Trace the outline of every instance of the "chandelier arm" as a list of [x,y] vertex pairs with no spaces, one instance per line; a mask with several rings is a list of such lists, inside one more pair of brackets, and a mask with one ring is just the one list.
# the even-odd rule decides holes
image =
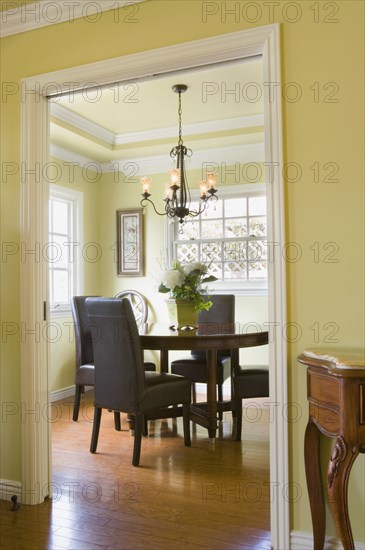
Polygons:
[[148,198],[143,198],[140,202],[140,204],[143,208],[147,206],[146,202],[150,203],[152,206],[156,214],[163,216],[168,214],[168,213],[167,209],[166,211],[162,213],[158,212],[153,202],[153,201]]

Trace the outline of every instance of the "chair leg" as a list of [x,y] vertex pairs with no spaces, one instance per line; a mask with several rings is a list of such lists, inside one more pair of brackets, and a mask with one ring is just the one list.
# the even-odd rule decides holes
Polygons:
[[191,446],[190,427],[190,404],[183,404],[183,424],[184,438],[184,442],[185,446]]
[[242,415],[243,417],[242,408],[242,400],[238,399],[235,403],[236,403],[235,410],[236,408],[236,435],[235,440],[237,441],[241,441],[242,423]]
[[83,391],[83,386],[81,385],[76,384],[75,397],[74,401],[73,416],[73,421],[77,421],[78,420],[80,405],[81,398],[81,394]]
[[[220,383],[218,383],[218,400],[219,402],[223,401],[223,385]],[[223,418],[223,414],[221,410],[219,413],[219,421],[222,422]]]
[[114,411],[114,420],[115,430],[117,431],[121,431],[121,423],[120,412],[116,411]]
[[143,436],[148,436],[148,418],[146,414],[144,415],[143,416]]
[[140,461],[141,443],[143,426],[144,418],[143,420],[143,415],[139,414],[135,416],[135,424],[134,443],[133,452],[132,465],[134,466],[138,466]]
[[[231,401],[234,401],[235,399],[234,390],[233,377],[231,373],[230,383],[231,389]],[[234,420],[236,417],[236,410],[233,410],[232,413],[232,419]]]
[[196,390],[196,386],[194,382],[192,384],[192,402],[194,403],[198,402],[196,401],[197,397]]
[[93,428],[91,441],[90,450],[91,453],[95,453],[97,448],[98,438],[99,434],[101,417],[102,413],[102,409],[98,407],[94,407],[94,413]]

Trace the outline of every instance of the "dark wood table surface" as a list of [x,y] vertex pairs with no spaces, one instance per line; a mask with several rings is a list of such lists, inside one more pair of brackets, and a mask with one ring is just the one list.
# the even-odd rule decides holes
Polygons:
[[247,333],[243,334],[239,332],[239,324],[236,326],[212,323],[208,323],[193,331],[186,331],[182,332],[170,329],[164,325],[154,324],[144,325],[140,330],[141,345],[144,350],[160,350],[160,366],[161,372],[168,372],[169,360],[168,354],[170,350],[206,350],[208,372],[207,389],[207,402],[203,404],[191,404],[191,420],[207,428],[210,440],[213,444],[217,429],[217,410],[233,410],[233,401],[217,402],[216,387],[216,376],[217,350],[230,349],[232,371],[239,363],[239,349],[258,346],[267,341],[268,333],[264,332]]
[[335,439],[335,444],[328,463],[327,480],[328,500],[344,550],[355,550],[348,510],[348,482],[352,466],[359,453],[365,453],[365,351],[351,349],[343,350],[334,349],[330,350],[305,350],[298,358],[299,362],[307,366],[307,389],[309,404],[309,417],[305,435],[305,465],[308,491],[311,510],[315,550],[324,549],[326,527],[325,506],[322,482],[320,456],[320,433]]

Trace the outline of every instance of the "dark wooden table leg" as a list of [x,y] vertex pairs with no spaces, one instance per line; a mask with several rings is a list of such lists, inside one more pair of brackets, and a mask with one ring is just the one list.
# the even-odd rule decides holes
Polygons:
[[160,372],[163,372],[167,373],[168,371],[168,365],[169,361],[168,356],[168,350],[160,350]]
[[207,405],[208,427],[208,432],[210,443],[214,444],[216,435],[217,427],[217,401],[216,376],[217,354],[217,349],[208,349],[206,353],[207,359],[207,368],[208,372],[207,385]]
[[306,428],[305,437],[305,444],[304,448],[305,454],[305,466],[308,492],[310,504],[313,528],[314,546],[314,550],[323,550],[325,539],[325,529],[326,525],[322,478],[320,460],[320,431],[314,422],[309,420]]
[[329,503],[344,550],[355,550],[348,510],[347,496],[349,475],[354,461],[359,453],[358,447],[346,444],[343,438],[340,435],[336,440],[328,467],[327,484]]
[[[233,376],[235,369],[238,369],[239,363],[239,350],[240,349],[236,348],[231,350],[231,402],[235,401],[234,391]],[[235,419],[236,417],[236,412],[234,409],[232,412],[232,418]]]

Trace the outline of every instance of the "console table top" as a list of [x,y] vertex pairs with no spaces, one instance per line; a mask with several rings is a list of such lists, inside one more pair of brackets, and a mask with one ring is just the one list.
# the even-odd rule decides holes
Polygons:
[[305,362],[305,358],[312,359],[325,363],[325,366],[330,369],[359,370],[365,369],[365,348],[340,348],[336,349],[322,348],[311,348],[303,351],[301,359],[301,362]]

